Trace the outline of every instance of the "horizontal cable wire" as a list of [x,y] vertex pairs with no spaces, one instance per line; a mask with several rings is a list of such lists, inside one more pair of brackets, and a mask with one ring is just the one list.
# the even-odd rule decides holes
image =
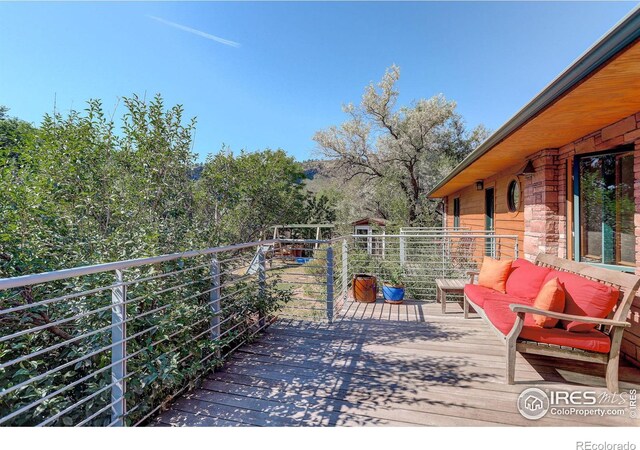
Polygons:
[[69,294],[62,296],[27,304],[14,307],[2,310],[0,310],[0,315],[16,312],[26,309],[29,309],[34,307],[47,305],[56,302],[70,299],[89,295],[106,290],[109,290],[119,286],[119,284],[115,284],[107,286],[97,288],[77,293]]
[[[96,370],[93,372],[61,388],[30,404],[25,406],[14,412],[4,417],[0,418],[0,425],[8,420],[21,414],[49,399],[54,397],[67,390],[117,365],[127,361],[148,350],[147,346],[135,352],[127,355],[127,356],[106,366]],[[154,343],[151,345],[156,345],[174,336],[179,332],[184,331],[182,328],[181,330]],[[104,348],[109,348],[124,342],[121,341]],[[156,326],[147,329],[136,334],[141,334]],[[2,391],[0,394],[1,397],[6,391]],[[127,339],[134,338],[135,335],[128,338]]]
[[212,263],[206,263],[201,265],[184,269],[176,270],[171,272],[167,272],[143,278],[134,279],[129,281],[123,282],[118,284],[118,286],[128,286],[138,284],[149,281],[163,278],[175,275],[187,273],[202,268],[209,267]]
[[91,421],[94,418],[105,412],[110,409],[114,405],[119,402],[120,402],[120,399],[117,399],[109,404],[98,410],[98,411],[86,418],[75,426],[80,427]]
[[[30,354],[15,359],[2,364],[0,364],[0,369],[8,367],[16,363],[22,362],[35,356],[39,356],[43,354],[61,347],[102,332],[109,331],[113,328],[121,325],[126,324],[147,316],[167,309],[172,305],[169,303],[134,316],[128,316],[126,320],[113,323],[111,323],[99,329],[73,338],[54,345]],[[118,306],[124,303],[117,303],[113,306]]]
[[[144,298],[155,295],[159,295],[202,282],[212,278],[209,276],[204,278],[168,288],[156,291],[132,298],[128,298],[125,302],[113,303],[103,307],[69,317],[48,323],[43,325],[22,330],[13,334],[0,337],[0,342],[2,342],[27,334],[43,330],[55,326],[75,320],[112,309],[116,306],[128,305],[129,304],[134,303]],[[115,284],[114,288],[120,287],[120,284]],[[238,280],[234,280],[236,283]]]
[[56,414],[50,417],[44,421],[38,424],[37,427],[42,427],[47,425],[70,412],[79,406],[109,389],[115,385],[120,383],[121,380],[116,381],[103,387],[97,391],[87,396]]
[[23,387],[27,386],[36,381],[38,381],[75,364],[112,348],[117,345],[124,343],[137,337],[157,327],[157,325],[146,329],[117,342],[113,342],[109,345],[105,346],[66,363],[53,369],[51,369],[43,373],[1,391],[0,392],[0,398],[1,398]]
[[[97,370],[0,419],[2,423],[65,391],[78,384],[100,374],[116,365],[138,356],[179,335],[187,332],[217,316],[223,318],[214,325],[208,326],[183,342],[145,362],[149,364],[196,341],[203,341],[201,337],[230,322],[231,326],[216,337],[220,346],[224,337],[233,336],[232,342],[239,342],[224,354],[225,358],[270,324],[275,318],[260,318],[255,312],[239,311],[224,317],[229,310],[237,307],[238,296],[258,287],[257,279],[260,272],[273,277],[279,286],[312,286],[327,287],[326,280],[327,259],[319,256],[326,248],[307,248],[306,243],[329,243],[334,245],[333,274],[333,311],[325,309],[328,300],[324,295],[324,289],[316,288],[306,291],[310,298],[293,297],[292,301],[281,306],[278,316],[286,316],[285,311],[301,311],[301,315],[291,316],[293,320],[325,320],[327,315],[335,318],[342,309],[350,289],[350,281],[355,271],[348,267],[347,278],[343,277],[343,268],[341,251],[343,242],[347,242],[350,264],[367,264],[381,278],[388,264],[398,264],[403,259],[408,265],[404,277],[413,284],[411,288],[415,291],[430,293],[435,290],[425,284],[432,283],[431,277],[440,275],[441,270],[457,270],[476,269],[485,252],[485,246],[490,244],[492,255],[515,254],[516,243],[510,247],[498,240],[499,236],[495,234],[490,236],[467,233],[464,238],[454,233],[439,236],[422,234],[418,236],[368,235],[334,239],[330,241],[297,241],[274,240],[262,259],[265,265],[261,270],[249,274],[250,269],[256,263],[255,248],[265,243],[224,247],[225,251],[236,251],[240,253],[225,260],[219,257],[223,251],[187,252],[180,258],[192,258],[209,255],[212,261],[194,266],[65,295],[27,305],[22,305],[4,310],[0,313],[9,313],[74,298],[83,297],[111,289],[134,285],[187,273],[210,267],[215,258],[222,270],[218,273],[142,295],[43,325],[0,337],[0,342],[16,337],[139,301],[144,298],[170,293],[183,289],[188,292],[190,286],[209,281],[211,288],[179,298],[182,302],[219,290],[222,295],[203,304],[199,304],[193,312],[194,317],[208,309],[204,318],[195,320],[166,336],[123,358]],[[46,353],[121,325],[170,308],[175,305],[168,303],[152,310],[100,328],[4,363],[0,369]],[[80,357],[3,391],[1,396],[13,392],[54,373],[61,372],[70,365],[155,330],[164,325],[160,322],[154,325],[114,343]],[[288,242],[290,250],[301,250],[311,261],[301,264],[278,265],[280,249],[272,247],[277,243],[281,245]],[[108,390],[115,383],[104,386],[43,421],[40,425],[49,424]],[[110,264],[110,268],[117,266],[123,269],[142,266],[141,259]],[[80,422],[78,426],[86,424],[106,411],[117,402],[112,402]],[[163,257],[145,258],[148,264],[174,260],[180,255],[164,255]],[[465,252],[460,240],[469,237],[477,238],[473,250]],[[472,258],[468,263],[454,267],[446,267],[454,258]],[[216,286],[213,281],[226,275],[237,275],[237,279],[226,281]],[[136,425],[147,419],[167,402],[163,402],[137,421]],[[95,272],[95,267],[80,268],[83,274],[72,270],[75,277]],[[181,364],[196,354],[190,351],[177,362]],[[217,349],[201,359],[201,363],[220,353]],[[125,379],[137,376],[143,368],[125,375]],[[60,273],[48,273],[45,278],[59,279]],[[239,264],[234,267],[223,267],[222,261]],[[221,308],[214,313],[210,309],[218,301]],[[417,270],[411,264],[421,264],[424,270]],[[232,286],[236,288],[232,293],[223,292]],[[229,305],[221,304],[224,299],[232,300]],[[360,252],[369,254],[366,258],[357,256]],[[123,263],[131,263],[130,267],[122,267]],[[127,415],[136,410],[137,406],[128,411]],[[301,272],[296,267],[303,267],[305,271]],[[244,270],[248,271],[243,275],[239,274]],[[391,241],[396,238],[395,246]],[[172,399],[179,394],[172,394]],[[413,250],[407,251],[413,245]]]

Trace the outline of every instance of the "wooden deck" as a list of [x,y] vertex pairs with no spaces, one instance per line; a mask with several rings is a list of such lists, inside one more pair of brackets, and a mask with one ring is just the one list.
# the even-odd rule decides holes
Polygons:
[[[608,417],[548,416],[536,422],[521,417],[516,408],[516,398],[527,387],[579,389],[582,384],[604,386],[604,367],[579,362],[518,355],[515,385],[504,385],[505,360],[503,346],[486,324],[479,318],[462,319],[460,306],[455,302],[447,306],[447,314],[442,315],[438,304],[408,302],[403,305],[389,305],[380,302],[373,304],[347,303],[343,309],[343,316],[332,324],[287,320],[281,320],[272,325],[260,339],[236,352],[222,370],[208,376],[200,387],[177,400],[151,424],[157,426],[493,426],[499,425],[552,426],[640,425],[639,420],[626,417]],[[640,388],[640,370],[626,366],[621,368],[621,389]]]

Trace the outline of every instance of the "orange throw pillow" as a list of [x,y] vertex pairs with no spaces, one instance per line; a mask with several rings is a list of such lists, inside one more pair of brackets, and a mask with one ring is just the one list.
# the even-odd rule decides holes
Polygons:
[[478,285],[493,289],[502,293],[506,293],[506,282],[511,270],[512,260],[498,260],[485,256],[482,264],[478,278]]
[[[536,308],[554,312],[562,313],[564,311],[565,303],[565,290],[557,277],[550,280],[542,287],[535,300],[532,306]],[[559,320],[554,318],[548,317],[541,315],[534,314],[533,319],[536,326],[546,328],[552,328],[556,326]]]

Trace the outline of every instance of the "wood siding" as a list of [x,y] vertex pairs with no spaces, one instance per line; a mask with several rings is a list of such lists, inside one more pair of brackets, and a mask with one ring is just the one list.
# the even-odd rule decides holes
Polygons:
[[[525,180],[520,176],[521,194],[521,199],[518,211],[514,213],[508,211],[507,192],[509,183],[522,166],[514,166],[501,173],[484,180],[484,188],[494,188],[495,200],[495,234],[518,235],[519,256],[523,258],[524,224],[524,196]],[[485,230],[485,190],[478,191],[473,184],[447,197],[447,206],[446,223],[447,227],[453,227],[454,218],[453,209],[453,198],[460,198],[460,227],[467,227],[474,230]]]
[[[569,259],[574,258],[572,236],[573,222],[572,169],[574,156],[596,153],[613,149],[622,145],[635,145],[635,161],[634,166],[635,176],[636,274],[640,273],[640,111],[632,115],[582,137],[555,150],[556,156],[555,166],[557,179],[549,175],[550,170],[536,181],[531,178],[520,177],[523,201],[526,182],[532,183],[534,190],[552,193],[557,192],[557,203],[558,209],[555,216],[541,217],[534,209],[529,222],[525,224],[524,202],[521,202],[519,214],[508,213],[506,195],[509,182],[522,166],[513,166],[507,170],[484,180],[484,187],[491,187],[495,183],[496,194],[495,205],[496,210],[495,221],[496,232],[502,234],[519,234],[519,256],[523,258],[525,247],[530,246],[530,254],[535,254],[538,250]],[[453,198],[460,197],[460,226],[484,231],[484,214],[485,208],[484,191],[475,191],[475,184],[471,185],[447,197],[446,226],[453,226]],[[628,360],[640,367],[640,296],[637,296],[627,317],[632,326],[624,332],[622,344],[622,352]],[[538,221],[557,222],[556,226],[549,227],[555,234],[558,242],[555,249],[551,245],[541,244],[534,234],[540,233],[539,225],[531,222]],[[528,155],[540,171],[541,154],[549,151],[541,150],[537,153]],[[554,198],[551,194],[548,198],[532,199],[532,203],[549,206]],[[525,225],[528,235],[528,243],[524,243]]]

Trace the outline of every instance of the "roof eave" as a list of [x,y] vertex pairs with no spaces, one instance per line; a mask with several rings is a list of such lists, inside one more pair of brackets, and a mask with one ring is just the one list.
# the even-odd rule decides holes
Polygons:
[[549,106],[560,97],[566,93],[620,52],[640,37],[640,5],[638,5],[610,30],[571,64],[536,96],[474,150],[460,163],[453,170],[450,174],[429,191],[426,197],[435,198],[443,197],[445,195],[433,196],[436,192],[443,188],[447,183],[478,159]]

